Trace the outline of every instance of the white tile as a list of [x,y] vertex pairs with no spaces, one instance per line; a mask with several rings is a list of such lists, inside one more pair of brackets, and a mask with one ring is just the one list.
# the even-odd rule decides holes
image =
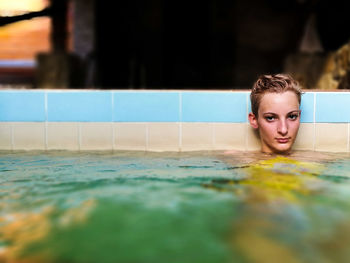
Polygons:
[[79,123],[80,127],[80,150],[113,150],[113,132],[112,123],[105,123],[95,122],[91,123],[87,122],[88,123]]
[[45,123],[43,122],[17,122],[12,124],[13,126],[13,143],[14,141],[13,150],[45,150],[46,146]]
[[189,151],[210,150],[214,150],[214,127],[212,123],[182,123],[181,142],[181,151]]
[[152,151],[180,151],[179,144],[179,123],[148,123],[148,145],[147,150]]
[[146,139],[147,135],[147,123],[130,123],[124,122],[126,123],[120,122],[122,123],[114,123],[114,149],[119,150],[130,150],[145,151],[147,143]]
[[79,150],[79,130],[78,123],[72,122],[73,123],[59,122],[48,122],[47,125],[47,150]]
[[12,148],[12,123],[2,122],[0,124],[0,150],[11,150]]

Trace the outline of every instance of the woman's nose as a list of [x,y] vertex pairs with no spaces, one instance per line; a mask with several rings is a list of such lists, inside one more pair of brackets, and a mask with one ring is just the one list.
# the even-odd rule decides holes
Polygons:
[[288,133],[288,126],[286,120],[280,120],[278,124],[278,133],[284,136]]

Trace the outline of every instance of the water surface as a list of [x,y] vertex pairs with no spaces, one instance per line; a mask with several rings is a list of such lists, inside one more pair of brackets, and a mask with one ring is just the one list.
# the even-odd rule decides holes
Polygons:
[[350,159],[348,155],[325,153],[321,155],[305,152],[286,157],[274,156],[263,156],[256,153],[226,154],[219,152],[167,153],[120,152],[1,152],[0,157],[0,262],[80,262],[84,263],[93,262],[211,262],[350,262],[350,254],[347,246],[350,242]]

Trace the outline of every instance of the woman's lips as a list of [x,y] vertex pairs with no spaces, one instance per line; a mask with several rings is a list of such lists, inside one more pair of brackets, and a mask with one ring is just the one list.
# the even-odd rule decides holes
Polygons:
[[279,143],[283,144],[288,143],[290,139],[288,138],[276,138],[276,141]]

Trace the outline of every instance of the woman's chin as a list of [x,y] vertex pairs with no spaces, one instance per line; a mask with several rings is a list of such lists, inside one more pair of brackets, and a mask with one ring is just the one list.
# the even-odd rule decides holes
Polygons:
[[262,148],[262,152],[270,154],[279,154],[286,155],[290,154],[291,150],[291,145],[289,144],[279,144],[269,147],[264,147]]
[[279,145],[279,147],[276,147],[274,151],[277,154],[289,154],[291,150],[291,145],[283,144],[285,145]]

